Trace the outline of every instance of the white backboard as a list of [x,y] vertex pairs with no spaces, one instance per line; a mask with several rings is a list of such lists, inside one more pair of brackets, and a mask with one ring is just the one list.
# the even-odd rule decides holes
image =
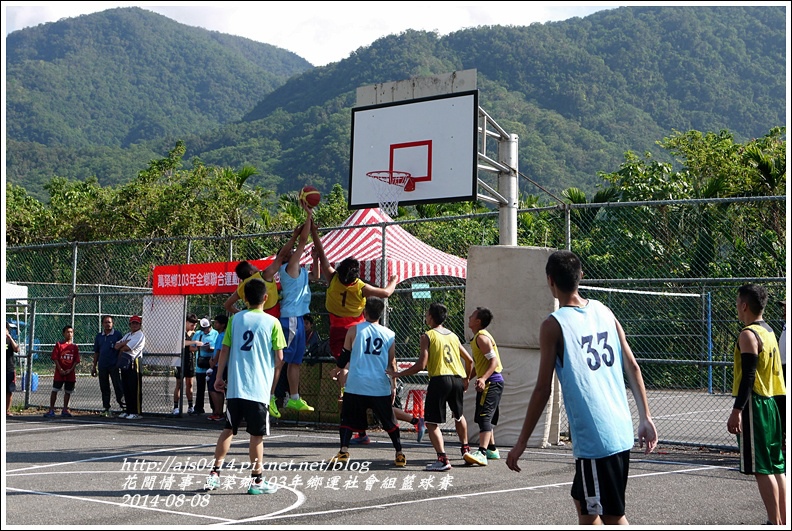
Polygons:
[[[352,140],[348,206],[352,209],[375,207],[379,205],[380,193],[394,192],[402,205],[476,200],[477,190],[477,148],[478,90],[468,91],[352,108]],[[381,176],[393,172],[406,172],[411,183],[402,187],[387,184],[368,175],[376,172]]]

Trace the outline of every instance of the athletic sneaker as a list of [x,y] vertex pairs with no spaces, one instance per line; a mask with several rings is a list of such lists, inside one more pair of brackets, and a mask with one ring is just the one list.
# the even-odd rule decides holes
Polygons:
[[214,421],[218,421],[224,418],[223,417],[223,416],[215,414],[214,414],[207,416],[207,420]]
[[55,412],[52,410],[51,410],[44,414],[43,413],[43,417],[50,418],[54,418],[55,416]]
[[338,462],[345,463],[350,459],[350,455],[349,452],[343,452],[339,451],[334,457],[329,460],[329,463],[333,463]]
[[61,416],[64,417],[69,417],[69,418],[73,416],[68,410],[64,410],[61,412]]
[[124,412],[122,412],[116,417],[122,419],[126,419],[128,414]]
[[432,463],[428,464],[425,468],[426,471],[446,471],[451,469],[452,465],[447,461],[443,461],[439,459]]
[[189,407],[187,411],[188,415],[195,415],[196,413],[194,409],[194,407]]
[[131,413],[124,417],[128,420],[137,420],[142,418],[142,416],[137,414]]
[[172,415],[177,416],[180,414],[180,409],[177,407],[173,409],[172,414]]
[[286,407],[292,409],[299,411],[305,411],[310,412],[314,411],[314,407],[309,405],[301,398],[295,400],[290,398]]
[[366,445],[370,444],[370,439],[368,435],[366,434],[361,435],[360,433],[356,433],[352,438],[350,442],[352,444],[359,444]]
[[487,457],[485,453],[480,451],[481,450],[477,450],[473,452],[464,453],[463,458],[467,463],[474,464],[481,466],[487,466]]
[[417,442],[421,442],[424,435],[426,431],[426,427],[424,418],[419,418],[416,428],[417,434]]
[[220,488],[221,484],[220,478],[219,474],[215,473],[216,472],[211,472],[207,478],[204,485],[204,489],[208,491],[214,490]]
[[281,418],[281,414],[278,409],[277,404],[277,398],[273,396],[272,396],[269,403],[269,413],[272,417],[277,418]]
[[112,415],[109,409],[105,409],[100,413],[100,417],[107,418],[111,418],[112,416]]
[[394,465],[398,467],[405,467],[407,463],[406,457],[403,453],[399,452],[396,456],[396,457],[394,461]]
[[496,460],[500,459],[500,457],[498,449],[492,450],[487,449],[486,454],[486,458],[489,460]]
[[247,493],[252,495],[267,494],[272,494],[278,491],[278,485],[262,480],[258,482],[251,482],[250,486]]

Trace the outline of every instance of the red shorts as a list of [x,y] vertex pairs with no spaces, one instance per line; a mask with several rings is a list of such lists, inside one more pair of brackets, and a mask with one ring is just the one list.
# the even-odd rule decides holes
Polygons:
[[366,320],[363,315],[355,317],[341,317],[330,314],[330,324],[328,344],[332,356],[337,359],[340,357],[344,344],[346,334],[349,328]]

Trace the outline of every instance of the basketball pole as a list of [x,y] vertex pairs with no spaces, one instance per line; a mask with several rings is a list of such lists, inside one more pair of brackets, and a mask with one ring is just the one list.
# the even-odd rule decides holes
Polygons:
[[499,159],[508,167],[509,171],[498,171],[498,192],[506,199],[506,203],[499,203],[499,245],[517,246],[517,222],[518,200],[518,135],[510,134],[507,141],[498,142]]

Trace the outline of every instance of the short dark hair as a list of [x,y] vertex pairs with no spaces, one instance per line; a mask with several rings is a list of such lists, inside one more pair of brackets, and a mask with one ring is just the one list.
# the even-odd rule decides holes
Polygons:
[[228,321],[229,320],[227,315],[225,314],[219,314],[214,317],[214,321],[218,322],[224,325],[227,325]]
[[186,320],[187,321],[195,324],[196,323],[200,322],[199,321],[198,317],[193,313],[191,313],[187,315]]
[[360,272],[360,265],[358,260],[353,257],[348,257],[341,262],[336,269],[336,272],[340,281],[344,284],[350,284],[359,278]]
[[247,281],[244,285],[244,290],[245,300],[251,308],[252,307],[262,304],[265,299],[266,291],[266,286],[263,280],[256,278],[254,278]]
[[482,328],[486,328],[491,322],[493,318],[492,311],[485,307],[477,307],[476,310],[477,314],[477,318],[481,321]]
[[374,322],[379,321],[384,311],[385,304],[383,298],[371,296],[366,298],[365,311],[367,316],[370,321]]
[[307,314],[303,316],[304,322],[308,322],[312,324],[314,324],[314,319],[312,315],[311,314]]
[[63,327],[62,332],[63,333],[70,329],[73,330],[73,326],[69,325],[67,325]]
[[259,271],[257,267],[247,261],[240,261],[235,267],[235,272],[237,276],[240,280],[244,280],[250,277],[255,273]]
[[580,260],[576,254],[570,251],[562,250],[553,252],[548,259],[546,266],[546,275],[550,277],[558,288],[560,290],[565,293],[573,293],[578,287],[580,281],[582,268]]
[[434,322],[438,326],[443,324],[447,317],[447,307],[443,304],[439,302],[434,302],[429,305],[428,312]]
[[101,320],[103,323],[106,319],[110,318],[109,319],[114,322],[114,317],[108,314],[106,314],[101,316]]
[[758,315],[762,314],[767,303],[768,299],[768,293],[764,287],[756,284],[744,284],[738,288],[738,295],[741,301],[747,303],[749,309],[754,315]]

